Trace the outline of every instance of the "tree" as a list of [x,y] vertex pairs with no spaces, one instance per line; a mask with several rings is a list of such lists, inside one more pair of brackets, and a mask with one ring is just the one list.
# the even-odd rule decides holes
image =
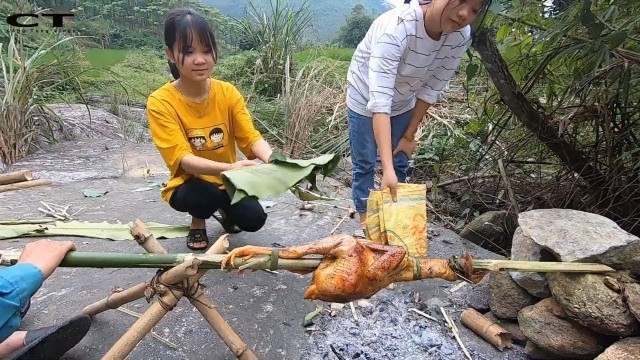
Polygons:
[[337,38],[337,42],[342,46],[351,48],[355,48],[365,36],[374,19],[365,12],[365,8],[362,4],[358,4],[353,8],[351,13],[346,20],[346,24],[341,27],[340,32]]

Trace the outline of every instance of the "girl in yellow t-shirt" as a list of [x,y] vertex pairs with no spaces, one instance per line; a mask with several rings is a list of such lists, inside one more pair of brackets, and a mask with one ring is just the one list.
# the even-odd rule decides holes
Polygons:
[[[164,36],[169,66],[175,81],[168,82],[148,96],[147,111],[151,135],[170,171],[170,178],[161,196],[175,210],[189,213],[192,217],[191,229],[187,237],[187,246],[193,250],[204,250],[208,245],[205,221],[212,216],[219,221],[227,232],[258,231],[264,224],[267,217],[259,201],[247,198],[231,207],[229,194],[223,189],[220,172],[259,164],[252,160],[257,158],[266,164],[273,150],[254,127],[242,95],[232,84],[214,79],[211,74],[218,58],[218,51],[214,34],[206,19],[191,9],[176,9],[171,12],[165,22]],[[237,161],[236,146],[250,160]],[[218,210],[220,217],[213,215]]]

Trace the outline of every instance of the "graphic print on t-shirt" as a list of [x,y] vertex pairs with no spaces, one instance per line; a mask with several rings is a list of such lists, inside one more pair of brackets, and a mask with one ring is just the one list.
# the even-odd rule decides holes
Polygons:
[[228,133],[226,124],[223,123],[207,127],[194,129],[187,129],[186,133],[192,148],[195,150],[204,151],[210,151],[222,148],[228,145]]

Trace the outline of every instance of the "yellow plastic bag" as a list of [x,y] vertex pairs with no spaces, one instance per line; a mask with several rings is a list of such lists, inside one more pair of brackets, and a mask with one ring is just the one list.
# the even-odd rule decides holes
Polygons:
[[386,244],[402,246],[406,249],[409,256],[426,256],[428,246],[426,228],[427,223],[426,208],[426,184],[409,184],[399,183],[397,189],[397,203],[393,202],[388,189],[371,191],[367,203],[366,233],[368,240],[380,244]]

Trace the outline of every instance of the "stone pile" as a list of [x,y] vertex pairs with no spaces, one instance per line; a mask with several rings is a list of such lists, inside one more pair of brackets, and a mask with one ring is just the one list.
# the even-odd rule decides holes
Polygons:
[[548,209],[523,212],[518,217],[518,227],[513,235],[511,251],[511,260],[542,261],[584,262],[602,263],[616,269],[616,273],[606,274],[539,273],[521,272],[497,272],[489,274],[483,281],[457,295],[468,306],[484,313],[487,318],[497,321],[508,331],[512,333],[514,342],[526,344],[525,352],[530,359],[640,359],[640,238],[625,232],[612,221],[599,215],[566,209]]

